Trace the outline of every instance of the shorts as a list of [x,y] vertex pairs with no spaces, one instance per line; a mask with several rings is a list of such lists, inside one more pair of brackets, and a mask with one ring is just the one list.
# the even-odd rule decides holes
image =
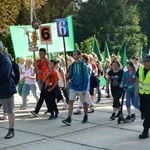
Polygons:
[[80,98],[81,103],[85,103],[86,101],[86,94],[84,95],[82,95],[82,91],[76,91],[72,89],[70,89],[69,92],[69,100],[73,100],[73,102],[76,98],[76,96],[79,96]]
[[0,99],[1,104],[3,105],[3,110],[4,108],[5,113],[12,114],[14,113],[14,96],[12,96],[12,97],[4,99]]

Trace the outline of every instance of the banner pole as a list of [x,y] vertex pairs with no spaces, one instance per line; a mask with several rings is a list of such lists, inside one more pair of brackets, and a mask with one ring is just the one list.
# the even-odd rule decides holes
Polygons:
[[66,49],[65,38],[63,34],[62,38],[63,36],[63,40],[64,50],[65,59],[66,67],[66,75],[68,72],[68,67],[67,58]]
[[47,56],[49,60],[49,58],[48,47],[48,43],[46,43],[46,44]]

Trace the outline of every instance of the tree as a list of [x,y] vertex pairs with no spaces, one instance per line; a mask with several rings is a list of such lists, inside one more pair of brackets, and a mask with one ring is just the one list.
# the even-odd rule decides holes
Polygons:
[[71,14],[72,14],[73,10],[74,3],[73,3],[69,0],[48,0],[45,5],[42,6],[41,9],[37,10],[37,16],[39,16],[39,20],[40,19],[42,23],[52,22],[56,20],[58,18],[63,18]]
[[102,10],[103,12],[101,5],[101,0],[89,0],[89,1],[84,3],[80,3],[80,8],[76,14],[75,15],[75,39],[77,43],[82,42],[80,41],[85,40],[90,37],[94,35],[96,36],[96,39],[99,32],[99,30],[101,26]]
[[116,54],[118,53],[124,39],[126,39],[127,43],[127,57],[129,58],[138,51],[140,43],[140,41],[144,36],[141,32],[139,24],[139,14],[137,9],[137,5],[134,1],[132,2],[128,0],[118,0],[120,1],[113,0],[109,1],[95,0],[90,0],[85,3],[80,3],[80,8],[77,13],[75,17],[75,35],[76,35],[75,39],[77,43],[80,43],[81,41],[86,39],[94,35],[96,35],[97,38],[101,44],[101,49],[104,49],[104,44],[105,40],[107,40],[111,53],[115,53]]
[[138,8],[140,15],[140,21],[141,31],[147,36],[148,44],[148,48],[146,44],[146,46],[144,46],[145,45],[145,41],[142,41],[143,45],[143,47],[145,50],[146,48],[145,53],[148,52],[149,52],[150,44],[150,4],[149,0],[139,0],[138,7]]
[[0,7],[1,5],[0,14],[0,18],[1,22],[0,24],[0,28],[8,28],[10,24],[11,26],[12,24],[16,23],[16,19],[19,13],[20,7],[20,2],[21,4],[20,0],[14,0],[16,1],[12,0],[7,1],[9,0],[2,0],[4,1],[0,1]]

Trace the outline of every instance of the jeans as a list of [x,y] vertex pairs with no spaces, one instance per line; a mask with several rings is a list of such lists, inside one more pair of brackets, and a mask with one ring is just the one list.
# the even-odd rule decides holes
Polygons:
[[35,84],[32,84],[32,85],[24,83],[22,91],[22,96],[23,106],[26,106],[27,104],[27,100],[26,102],[28,93],[31,89],[31,91],[36,100],[37,103],[39,99],[36,92],[37,88]]
[[139,101],[139,96],[135,95],[134,96],[134,92],[131,92],[127,91],[126,94],[126,106],[129,107],[131,106],[131,101],[132,103],[132,104],[135,108],[139,109],[140,108]]
[[100,102],[101,100],[101,96],[100,85],[100,81],[98,79],[99,83],[98,81],[98,87],[96,88],[98,96],[97,102]]

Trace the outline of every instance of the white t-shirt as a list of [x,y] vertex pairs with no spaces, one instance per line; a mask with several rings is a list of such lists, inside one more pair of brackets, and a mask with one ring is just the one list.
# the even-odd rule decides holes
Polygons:
[[[32,65],[30,68],[26,68],[25,71],[25,76],[32,76],[34,73],[34,67]],[[36,83],[36,78],[34,79],[26,78],[25,81],[26,84],[30,84],[31,85]]]
[[134,64],[135,70],[137,71],[139,67],[139,64]]
[[[19,72],[21,73],[25,73],[25,64],[18,63],[20,64],[18,64],[19,68]],[[20,80],[26,75],[24,74],[20,74]]]
[[[55,69],[57,72],[59,78],[58,83],[59,87],[64,87],[64,84],[62,76],[60,72],[60,67],[56,68],[58,69]],[[61,70],[64,71],[62,67],[61,66]]]

